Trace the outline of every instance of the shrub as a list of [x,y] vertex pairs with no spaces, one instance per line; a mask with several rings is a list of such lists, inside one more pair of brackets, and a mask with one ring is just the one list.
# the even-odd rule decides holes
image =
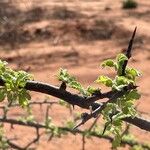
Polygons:
[[122,8],[125,9],[132,9],[137,8],[138,4],[135,0],[124,0],[123,3],[123,4]]

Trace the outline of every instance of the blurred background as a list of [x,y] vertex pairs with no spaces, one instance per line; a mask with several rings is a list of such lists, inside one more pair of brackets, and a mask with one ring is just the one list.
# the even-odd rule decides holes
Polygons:
[[[99,75],[106,74],[110,76],[114,75],[114,71],[102,70],[99,66],[100,62],[108,58],[115,58],[116,54],[125,51],[128,45],[129,40],[135,27],[137,26],[137,32],[134,44],[133,55],[130,61],[130,66],[136,67],[142,72],[142,76],[138,81],[139,89],[142,95],[141,99],[137,103],[137,110],[146,118],[150,117],[150,101],[149,97],[150,81],[150,0],[136,0],[135,4],[126,4],[121,0],[42,0],[0,0],[0,59],[7,61],[12,68],[18,70],[24,70],[35,75],[33,79],[57,85],[61,84],[57,80],[56,75],[60,67],[68,69],[71,74],[77,77],[77,79],[86,87],[88,84],[97,86],[93,82],[97,77]],[[79,135],[75,136],[70,134],[60,138],[56,138],[47,143],[45,136],[35,148],[39,150],[57,150],[61,148],[63,150],[69,150],[67,149],[77,150],[81,149],[81,138]],[[34,131],[20,127],[16,127],[16,129],[10,132],[6,126],[6,131],[9,136],[23,136],[19,143],[24,144],[32,138]],[[91,150],[110,149],[110,143],[103,139],[92,138],[86,141],[86,150]],[[55,120],[56,124],[60,124],[69,117],[69,113],[66,109],[55,106],[54,107],[50,114]],[[131,127],[132,134],[140,141],[150,142],[150,134],[135,127]],[[32,99],[37,100],[45,99],[46,95],[42,94],[32,93]],[[12,116],[18,116],[22,114],[22,110],[13,109],[9,115]],[[41,119],[42,115],[38,108],[33,108],[37,120]],[[128,147],[119,149],[129,149]]]

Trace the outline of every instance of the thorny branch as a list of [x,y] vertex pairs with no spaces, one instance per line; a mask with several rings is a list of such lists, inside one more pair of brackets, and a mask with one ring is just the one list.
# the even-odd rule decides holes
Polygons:
[[[53,96],[57,98],[62,99],[72,105],[76,105],[80,107],[86,109],[90,109],[88,108],[92,107],[92,112],[88,113],[83,113],[82,117],[82,121],[75,127],[75,131],[72,130],[67,128],[59,127],[62,129],[69,132],[74,133],[78,133],[83,134],[85,132],[76,129],[76,128],[88,121],[89,119],[98,117],[102,111],[106,106],[106,104],[112,102],[113,104],[117,98],[121,96],[126,92],[137,88],[136,86],[130,85],[124,87],[122,91],[110,91],[103,93],[99,92],[99,93],[85,98],[85,97],[75,94],[72,93],[66,90],[66,83],[64,86],[63,82],[60,87],[57,87],[49,84],[36,81],[28,81],[26,84],[25,89],[32,91],[43,93]],[[19,125],[32,127],[36,129],[36,131],[37,135],[35,139],[28,144],[26,148],[30,146],[33,142],[34,143],[39,140],[40,136],[39,131],[40,128],[46,128],[46,126],[45,125],[34,122],[25,122],[5,117],[0,117],[0,122],[3,123],[8,123],[12,125]],[[147,131],[150,131],[150,120],[147,120],[139,117],[131,118],[130,117],[123,119],[123,120],[140,128]],[[131,52],[134,39],[136,31],[136,27],[135,29],[126,52],[126,57],[127,55],[128,59],[131,57]],[[91,131],[93,136],[105,138],[112,142],[112,138],[110,137],[99,135]],[[126,75],[125,74],[125,70],[128,62],[128,60],[124,62],[122,69],[122,76]],[[107,98],[108,100],[107,102],[101,103],[95,102],[103,98]],[[8,144],[13,147],[17,149],[19,149],[19,148],[18,146],[9,141],[8,140]],[[136,143],[130,143],[123,141],[121,142],[126,143],[132,146],[138,144]],[[0,80],[0,86],[4,86],[5,82],[1,79]],[[31,104],[38,104],[42,105],[38,102],[34,102]],[[47,101],[45,101],[45,103],[50,103]],[[48,107],[47,109],[47,115],[48,113]],[[84,146],[83,144],[83,148],[84,150]],[[21,148],[20,149],[24,149],[25,148]]]
[[[75,126],[74,129],[75,129],[82,125],[89,120],[89,119],[94,118],[99,114],[100,114],[105,107],[106,107],[107,103],[112,103],[116,101],[117,99],[118,98],[122,96],[123,95],[125,95],[123,94],[129,90],[129,88],[128,90],[126,86],[122,91],[114,93],[111,98],[108,98],[110,99],[106,102],[100,104],[102,105],[98,107],[100,108],[98,108],[91,113],[90,114],[86,113],[85,112],[80,123]],[[136,88],[137,87],[132,87],[131,85],[132,89]]]
[[[115,91],[110,91],[105,93],[101,93],[98,95],[91,96],[87,98],[81,96],[76,94],[71,93],[68,91],[61,89],[58,87],[45,83],[34,81],[28,81],[25,87],[27,90],[44,93],[55,97],[61,99],[62,99],[72,105],[76,105],[82,108],[89,109],[90,105],[91,106],[95,113],[96,111],[96,109],[102,106],[101,105],[101,104],[93,101],[96,101],[100,99],[106,98],[110,99],[113,95],[121,93],[122,91],[121,92]],[[143,118],[136,118],[132,119],[130,118],[126,118],[125,121],[127,121],[144,130],[149,131],[150,131],[150,121],[142,119]],[[0,80],[0,85],[3,86],[4,84],[4,82],[1,78]],[[134,88],[136,87],[127,86],[126,89],[129,90]],[[145,124],[143,124],[139,123],[141,122]],[[90,118],[94,117],[90,115],[91,116]]]
[[[0,121],[4,123],[10,123],[8,124],[18,125],[25,126],[33,128],[38,129],[38,130],[43,128],[46,129],[47,129],[47,126],[46,125],[35,122],[25,122],[18,120],[7,118],[3,119],[5,118],[0,118]],[[149,146],[146,144],[140,143],[134,140],[130,140],[122,139],[121,142],[122,144],[126,144],[130,146],[139,145],[143,146],[142,147],[147,149],[150,150],[150,146]],[[75,131],[67,127],[58,127],[60,130],[72,133],[73,134],[80,134],[85,136],[85,132],[81,130],[77,129]],[[94,137],[101,138],[103,138],[111,142],[113,141],[113,138],[107,135],[103,135],[98,133],[94,131],[90,131],[90,135]],[[13,148],[20,150],[25,150],[27,146],[24,148],[21,147],[13,143],[9,140],[8,139],[8,144]],[[34,139],[32,142],[34,143]],[[28,145],[28,148],[30,145],[32,144]]]
[[[101,113],[104,108],[106,107],[107,103],[115,102],[117,98],[121,97],[123,94],[129,90],[136,88],[138,88],[132,85],[127,86],[129,87],[125,87],[122,91],[118,92],[115,91],[114,93],[111,91],[107,93],[107,98],[110,99],[106,102],[102,104],[101,105],[101,106],[91,113],[90,114],[86,113],[84,113],[84,117],[83,115],[81,122],[80,122],[73,128],[75,129],[82,125],[90,119],[96,116]],[[136,126],[140,127],[140,128],[145,130],[150,131],[150,121],[147,120],[147,121],[141,118],[138,122],[137,120],[140,118],[136,117],[134,119],[128,118],[123,119],[123,120],[135,125]],[[134,31],[128,46],[126,53],[127,58],[130,59],[131,55],[131,52],[134,39],[136,32],[137,26]],[[126,60],[123,65],[122,70],[122,76],[126,75],[125,74],[125,71],[128,61],[129,60]],[[97,95],[99,96],[92,98],[94,97],[87,98],[87,101],[91,103],[94,101],[96,101],[100,95]],[[105,94],[102,96],[101,94],[102,98]]]

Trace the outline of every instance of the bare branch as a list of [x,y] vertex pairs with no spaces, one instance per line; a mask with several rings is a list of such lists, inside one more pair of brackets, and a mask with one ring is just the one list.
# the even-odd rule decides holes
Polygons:
[[18,150],[25,150],[25,149],[15,144],[9,140],[7,140],[8,145],[12,148]]
[[[35,128],[39,128],[37,129],[44,128],[46,129],[48,127],[44,125],[39,123],[33,122],[34,123],[28,122],[18,121],[14,119],[4,119],[0,118],[0,121],[4,123],[8,123],[16,125],[21,125],[30,127]],[[121,142],[123,144],[128,144],[129,146],[140,145],[144,148],[148,149],[149,150],[150,150],[150,146],[149,146],[146,144],[140,143],[136,141],[132,140],[130,140],[122,139]],[[110,141],[111,143],[113,140],[113,138],[109,136],[105,135],[99,134],[93,131],[90,131],[90,135],[94,137],[101,138],[103,138]],[[85,133],[84,131],[80,130],[76,129],[78,130],[73,131],[72,129],[65,127],[57,127],[60,129],[64,131],[71,132],[69,133],[76,134],[80,134],[84,135]],[[26,149],[22,148],[21,147],[16,145],[8,140],[9,143],[8,144],[12,147],[19,150],[24,150]]]
[[82,150],[85,150],[85,146],[86,142],[85,139],[85,135],[83,133],[82,138]]
[[99,114],[96,118],[92,124],[89,129],[90,132],[96,124],[99,119],[101,115]]
[[34,129],[36,129],[36,138],[32,140],[32,141],[25,146],[24,150],[28,149],[31,145],[39,141],[40,138],[39,129],[38,127]]

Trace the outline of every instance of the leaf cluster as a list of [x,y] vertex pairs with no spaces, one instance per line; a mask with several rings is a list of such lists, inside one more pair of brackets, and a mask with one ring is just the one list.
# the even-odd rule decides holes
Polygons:
[[[103,68],[108,67],[108,68],[112,68],[116,71],[116,75],[113,79],[107,76],[101,75],[99,76],[95,82],[99,84],[103,84],[108,87],[113,91],[119,92],[124,91],[123,94],[114,100],[110,102],[108,101],[106,105],[106,106],[102,112],[103,117],[105,121],[105,125],[103,133],[105,133],[105,131],[112,133],[114,136],[113,146],[114,148],[120,145],[122,137],[123,123],[122,119],[128,117],[132,117],[133,119],[136,115],[136,111],[134,105],[135,101],[140,98],[140,94],[138,93],[137,89],[133,89],[128,91],[124,90],[124,88],[130,85],[132,85],[136,86],[136,78],[140,76],[140,75],[139,71],[134,68],[131,68],[127,66],[125,69],[125,75],[122,75],[122,74],[124,67],[124,63],[129,60],[128,59],[126,55],[122,54],[118,54],[115,60],[109,59],[104,61],[101,65]],[[84,89],[80,82],[77,81],[74,77],[70,75],[66,69],[60,69],[58,76],[59,80],[66,83],[69,87],[77,90],[84,96],[89,96],[94,94],[100,90],[89,86],[87,89]],[[113,99],[113,98],[114,97],[110,98]]]
[[10,104],[14,103],[18,103],[23,107],[28,105],[28,100],[32,99],[31,98],[28,91],[24,88],[28,80],[32,80],[34,78],[31,75],[23,71],[15,71],[11,69],[8,67],[6,62],[0,61],[0,78],[5,82],[4,86],[0,87],[0,102],[2,102],[6,97]]
[[[126,91],[125,91],[123,95],[119,97],[111,103],[108,102],[105,108],[102,113],[103,115],[104,120],[106,121],[105,126],[105,128],[104,132],[107,131],[109,131],[114,134],[114,136],[113,147],[117,147],[120,144],[122,136],[122,129],[123,123],[122,119],[128,117],[132,117],[133,119],[136,115],[136,111],[134,107],[135,100],[139,99],[140,98],[140,94],[138,93],[137,89],[132,89],[134,90]],[[125,76],[122,76],[123,66],[126,60],[127,62],[128,60],[128,59],[124,54],[120,54],[116,57],[116,61],[114,61],[110,59],[107,60],[102,63],[102,67],[109,67],[114,68],[117,73],[117,74],[114,79],[112,79],[106,76],[99,76],[97,80],[95,81],[98,83],[103,84],[108,87],[111,87],[112,91],[124,91],[124,87],[125,87],[132,84],[136,86],[136,77],[140,76],[140,73],[136,69],[127,67],[125,69]]]
[[76,90],[85,97],[92,95],[95,93],[99,92],[101,90],[96,88],[95,88],[91,86],[89,86],[85,89],[80,82],[78,82],[76,78],[72,76],[68,73],[67,69],[62,69],[62,67],[59,71],[59,72],[57,76],[59,81],[65,82],[67,85],[67,86]]

